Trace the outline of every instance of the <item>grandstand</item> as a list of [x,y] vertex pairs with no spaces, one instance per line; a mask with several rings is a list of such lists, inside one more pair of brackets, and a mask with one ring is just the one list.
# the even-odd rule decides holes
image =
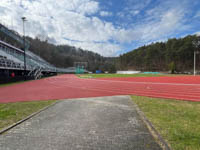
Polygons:
[[40,57],[28,50],[30,43],[26,39],[25,55],[26,53],[26,70],[23,68],[25,68],[24,61],[24,50],[21,48],[23,44],[23,39],[20,35],[4,26],[0,23],[0,83],[2,82],[1,81],[6,79],[10,79],[12,73],[12,78],[22,78],[25,76],[28,78],[33,79],[37,79],[43,76],[54,75],[58,73],[73,73],[73,71],[69,69],[67,69],[57,68],[52,65]]

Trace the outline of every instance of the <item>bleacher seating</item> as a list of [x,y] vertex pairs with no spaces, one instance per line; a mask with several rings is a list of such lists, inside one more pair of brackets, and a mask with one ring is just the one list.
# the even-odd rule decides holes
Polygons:
[[[54,75],[58,73],[73,73],[73,70],[69,69],[57,68],[52,65],[40,57],[28,50],[30,46],[30,42],[26,39],[25,40],[25,44],[24,41],[23,36],[21,36],[16,32],[14,30],[10,30],[9,28],[4,25],[3,26],[0,22],[0,76],[1,78],[0,83],[5,82],[10,82],[12,78],[10,78],[10,73],[13,72],[16,74],[14,80],[18,79],[21,80],[25,78],[34,79],[32,78],[37,79],[41,77],[42,76],[49,76]],[[25,50],[22,49],[24,48],[21,48],[25,46]],[[26,68],[24,63],[24,62],[26,62]]]
[[[24,51],[21,50],[10,45],[9,44],[2,41],[0,41],[0,55],[7,58],[7,60],[11,60],[20,67],[18,68],[21,69],[24,67]],[[35,69],[36,68],[42,68],[39,70],[46,71],[55,72],[55,71],[59,69],[57,69],[53,66],[40,57],[36,55],[28,50],[26,50],[26,69],[30,71]],[[11,65],[7,65],[8,68]]]
[[0,55],[0,68],[6,68],[19,69],[23,69],[23,66],[19,63],[15,62],[12,60],[11,60],[4,56]]

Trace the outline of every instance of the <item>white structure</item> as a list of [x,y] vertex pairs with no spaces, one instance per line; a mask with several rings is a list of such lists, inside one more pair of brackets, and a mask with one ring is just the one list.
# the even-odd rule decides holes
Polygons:
[[136,74],[142,72],[140,71],[117,71],[117,74]]

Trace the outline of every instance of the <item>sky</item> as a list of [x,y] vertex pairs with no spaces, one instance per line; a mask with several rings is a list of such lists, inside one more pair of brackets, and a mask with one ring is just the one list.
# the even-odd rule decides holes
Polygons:
[[65,44],[73,46],[98,53],[104,56],[117,56],[137,48],[144,45],[147,45],[153,42],[166,41],[170,38],[180,38],[188,35],[200,33],[200,0],[0,0],[0,22],[22,34],[22,22],[21,17],[25,16],[28,19],[25,25],[26,35],[33,37],[38,37],[43,40],[47,38],[50,43],[58,44]]

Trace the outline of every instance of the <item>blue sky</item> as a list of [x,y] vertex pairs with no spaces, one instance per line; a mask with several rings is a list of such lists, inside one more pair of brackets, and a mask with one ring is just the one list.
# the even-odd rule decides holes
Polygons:
[[59,44],[66,44],[96,52],[104,56],[116,56],[134,49],[138,47],[159,41],[165,41],[170,38],[179,38],[191,34],[200,34],[200,0],[117,0],[40,0],[0,0],[0,22],[14,29],[20,33],[22,33],[22,24],[21,17],[26,16],[28,20],[26,23],[26,33],[32,37],[38,37],[43,40],[48,39],[50,43]]

